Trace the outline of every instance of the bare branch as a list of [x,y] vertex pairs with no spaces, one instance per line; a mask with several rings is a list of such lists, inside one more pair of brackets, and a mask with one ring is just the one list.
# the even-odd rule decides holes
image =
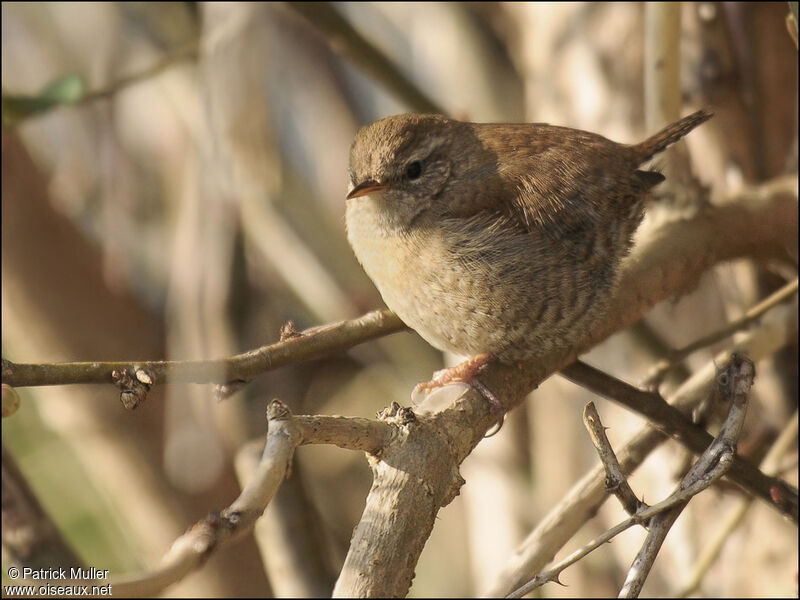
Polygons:
[[[720,552],[725,541],[738,526],[753,503],[753,497],[745,497],[740,499],[738,503],[724,518],[721,525],[715,534],[711,536],[711,540],[703,550],[697,560],[694,568],[683,588],[676,595],[680,597],[686,597],[696,591],[709,568],[713,565]],[[798,433],[798,414],[796,410],[793,416],[778,436],[760,465],[761,470],[770,476],[778,473],[779,461],[796,441]]]
[[[300,443],[300,431],[286,406],[278,400],[274,400],[267,409],[268,428],[267,439],[260,463],[236,500],[228,507],[218,513],[212,513],[197,523],[175,541],[156,569],[140,574],[95,582],[101,585],[110,584],[115,596],[130,597],[144,597],[158,595],[168,586],[178,581],[205,563],[211,553],[218,551],[229,543],[250,532],[277,490],[290,467],[295,448]],[[87,585],[93,582],[82,580],[75,584]],[[68,581],[62,585],[71,585]]]
[[345,449],[364,451],[368,454],[376,454],[389,443],[394,432],[394,428],[383,421],[354,417],[315,415],[299,415],[294,418],[301,432],[301,444],[332,444]]
[[[607,496],[604,467],[599,464],[579,481],[559,504],[553,507],[521,545],[485,596],[490,597],[504,596],[524,583],[545,567],[586,521],[593,517]],[[795,337],[797,325],[795,309],[780,305],[773,308],[755,328],[736,344],[736,351],[746,353],[754,360],[759,360],[771,355]],[[656,447],[668,438],[652,424],[647,424],[616,453],[623,471],[628,474],[634,471]],[[698,371],[677,390],[671,399],[671,404],[684,413],[688,413],[708,395],[717,375],[715,364],[710,362],[707,367]],[[780,510],[786,510],[776,505],[772,505]],[[718,362],[724,362],[724,355]]]
[[782,303],[796,294],[798,289],[798,277],[790,282],[750,309],[741,317],[727,324],[718,330],[691,343],[684,347],[670,352],[668,356],[655,364],[643,382],[643,386],[658,385],[669,371],[674,368],[692,353],[698,350],[719,342],[755,322],[773,306]]
[[333,52],[343,56],[415,111],[432,113],[445,114],[445,111],[430,99],[409,79],[404,75],[390,59],[364,37],[328,2],[310,2],[306,3],[289,3],[288,6],[304,16],[309,22],[323,34]]
[[650,523],[650,530],[642,550],[634,562],[620,596],[636,597],[671,526],[690,499],[720,478],[732,466],[735,444],[743,424],[749,391],[754,374],[753,361],[734,354],[724,370],[730,378],[723,386],[731,392],[729,413],[721,433],[706,450],[669,498],[651,507],[644,506],[633,516],[607,531],[551,568],[537,576],[507,596],[511,598],[519,598],[548,582],[556,582],[561,572],[623,531],[636,524]]
[[632,564],[625,582],[618,597],[633,598],[638,597],[660,549],[670,529],[688,503],[689,499],[707,487],[722,476],[732,465],[736,444],[744,424],[749,392],[755,376],[754,364],[750,359],[738,354],[733,354],[730,359],[717,376],[717,383],[721,397],[730,404],[728,415],[718,436],[684,477],[679,486],[678,492],[694,492],[670,509],[651,519],[649,532],[642,548]]
[[606,472],[606,489],[612,492],[617,496],[626,512],[632,516],[647,505],[638,499],[631,488],[606,435],[605,430],[593,402],[590,401],[584,408],[583,419],[591,439],[597,450]]
[[115,382],[121,375],[114,376],[114,372],[131,374],[147,373],[152,385],[168,382],[213,383],[225,384],[234,381],[247,381],[261,373],[295,363],[309,360],[405,329],[405,325],[390,311],[384,309],[370,312],[358,318],[311,328],[282,341],[233,356],[216,360],[182,361],[79,362],[65,363],[19,364],[2,359],[2,381],[14,387]]
[[[672,436],[694,452],[701,453],[712,443],[712,436],[695,424],[682,412],[665,401],[658,393],[642,391],[577,360],[560,372],[569,379],[598,394],[615,401],[642,414],[666,433]],[[786,489],[787,484],[779,478],[767,476],[746,460],[735,456],[730,471],[731,478],[747,490],[758,495],[764,499],[770,498],[771,503],[777,507],[771,499],[770,490],[775,487]],[[797,521],[796,506],[790,514]],[[789,493],[797,498],[795,489]]]

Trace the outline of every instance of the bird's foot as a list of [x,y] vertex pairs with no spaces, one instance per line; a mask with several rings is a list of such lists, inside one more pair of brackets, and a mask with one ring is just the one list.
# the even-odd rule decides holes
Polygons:
[[412,397],[416,397],[420,393],[426,395],[433,390],[455,382],[463,382],[471,386],[481,393],[489,404],[492,410],[498,417],[497,428],[485,437],[489,437],[496,434],[503,425],[505,413],[503,406],[497,398],[476,376],[479,370],[488,363],[491,357],[487,352],[471,357],[455,366],[436,371],[430,381],[419,383],[412,392]]

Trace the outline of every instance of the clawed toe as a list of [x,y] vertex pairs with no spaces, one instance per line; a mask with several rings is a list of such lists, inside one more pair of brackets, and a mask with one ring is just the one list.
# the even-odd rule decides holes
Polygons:
[[499,418],[495,429],[484,437],[490,437],[498,432],[502,426],[504,421],[505,410],[497,397],[476,377],[477,373],[490,359],[490,355],[485,353],[470,358],[454,367],[446,368],[436,372],[431,380],[417,384],[412,393],[412,399],[423,393],[426,397],[431,391],[455,382],[463,382],[473,387],[486,399],[492,410]]

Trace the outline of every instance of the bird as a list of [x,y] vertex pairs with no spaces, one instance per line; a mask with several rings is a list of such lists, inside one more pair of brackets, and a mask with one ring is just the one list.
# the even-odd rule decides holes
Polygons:
[[403,114],[381,119],[359,130],[351,144],[346,212],[346,236],[358,260],[389,308],[433,347],[470,358],[456,366],[437,372],[432,380],[416,387],[426,391],[457,380],[473,384],[493,403],[497,402],[476,375],[489,360],[511,363],[530,360],[560,348],[574,347],[593,327],[608,305],[618,280],[620,262],[630,251],[634,234],[643,218],[646,193],[665,179],[660,172],[639,167],[712,116],[710,110],[700,110],[673,123],[638,144],[620,144],[595,133],[543,123],[470,123],[430,114]]

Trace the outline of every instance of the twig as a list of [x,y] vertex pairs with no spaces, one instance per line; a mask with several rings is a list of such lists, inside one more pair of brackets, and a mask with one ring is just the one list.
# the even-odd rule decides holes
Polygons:
[[[729,403],[728,415],[718,436],[684,477],[680,483],[679,490],[703,489],[719,478],[732,466],[737,442],[744,424],[749,394],[755,375],[754,363],[742,355],[734,353],[716,378],[720,396]],[[625,582],[618,597],[633,598],[638,597],[660,549],[670,529],[690,499],[685,499],[668,511],[660,514],[651,521],[650,529],[642,548],[632,564]]]
[[[576,483],[562,501],[552,508],[520,546],[490,589],[485,594],[486,598],[504,596],[542,570],[574,535],[584,523],[594,516],[607,496],[604,467],[600,463]],[[760,323],[758,327],[748,332],[736,345],[737,351],[745,352],[755,361],[769,356],[784,346],[795,337],[797,328],[796,311],[782,304],[773,308]],[[623,471],[628,474],[634,471],[656,447],[668,438],[652,424],[647,424],[616,453]],[[708,368],[701,369],[683,384],[671,398],[671,404],[684,413],[688,413],[707,396],[717,374],[714,364],[710,363]],[[773,501],[772,505],[785,513],[785,508],[778,507]]]
[[742,375],[736,376],[735,388],[739,393],[731,404],[728,418],[720,434],[706,450],[696,464],[684,478],[670,497],[651,507],[643,507],[634,515],[605,532],[546,571],[541,573],[506,597],[519,598],[548,582],[557,582],[561,572],[623,531],[637,524],[652,523],[646,544],[647,551],[638,556],[630,572],[638,575],[626,584],[621,593],[638,585],[640,576],[646,577],[655,555],[669,528],[689,500],[723,475],[732,464],[735,442],[741,430],[749,387],[746,382],[748,366],[751,378],[754,373],[751,361],[732,356],[731,363],[741,368]]
[[682,348],[671,351],[667,357],[656,363],[643,382],[643,386],[658,385],[669,371],[686,359],[689,355],[698,350],[719,342],[755,322],[774,305],[782,303],[797,293],[798,287],[798,277],[781,288],[764,300],[751,308],[741,317],[727,324],[718,330],[693,342]]
[[114,383],[114,372],[131,373],[138,379],[141,371],[151,380],[149,386],[167,382],[216,383],[222,384],[237,380],[248,381],[258,374],[291,364],[319,357],[329,352],[346,349],[363,342],[406,329],[405,325],[389,310],[372,311],[358,318],[308,329],[295,336],[279,342],[226,358],[212,360],[184,361],[79,362],[65,363],[19,364],[2,359],[2,382],[16,387],[73,384]]
[[135,73],[123,77],[102,88],[90,91],[75,103],[84,104],[109,97],[131,86],[153,77],[182,61],[197,58],[199,50],[199,38],[192,41],[173,50],[156,63]]
[[[197,57],[199,40],[194,40],[172,51],[158,62],[142,70],[123,77],[104,87],[83,93],[84,85],[82,77],[73,76],[79,87],[74,94],[63,98],[42,100],[42,94],[38,96],[3,94],[4,127],[15,126],[28,119],[44,115],[55,109],[65,106],[78,106],[113,96],[131,86],[151,78],[180,62]],[[56,82],[60,83],[63,79]]]
[[[702,453],[711,443],[713,438],[704,430],[696,425],[685,415],[667,402],[656,392],[642,391],[584,363],[577,361],[561,370],[561,374],[585,388],[634,410],[645,416],[666,433],[672,436],[692,451]],[[739,457],[735,457],[729,473],[731,478],[751,492],[765,499],[771,498],[770,491],[774,486],[785,490],[788,484],[777,478],[767,476],[750,463]],[[796,508],[790,513],[796,522],[798,517]],[[796,498],[796,489],[789,492]]]
[[[678,593],[677,597],[687,597],[696,591],[704,576],[717,559],[724,542],[739,525],[752,504],[754,499],[748,496],[740,499],[737,505],[724,518],[721,525],[701,553],[697,560],[693,570],[683,587]],[[760,465],[761,470],[767,474],[774,475],[778,473],[779,461],[795,442],[798,434],[798,412],[795,411],[794,415],[775,441]]]
[[632,516],[647,505],[638,499],[631,488],[606,435],[604,427],[594,404],[591,400],[585,406],[583,416],[584,423],[597,450],[606,472],[606,478],[605,485],[607,490],[613,492],[618,498],[626,512]]

